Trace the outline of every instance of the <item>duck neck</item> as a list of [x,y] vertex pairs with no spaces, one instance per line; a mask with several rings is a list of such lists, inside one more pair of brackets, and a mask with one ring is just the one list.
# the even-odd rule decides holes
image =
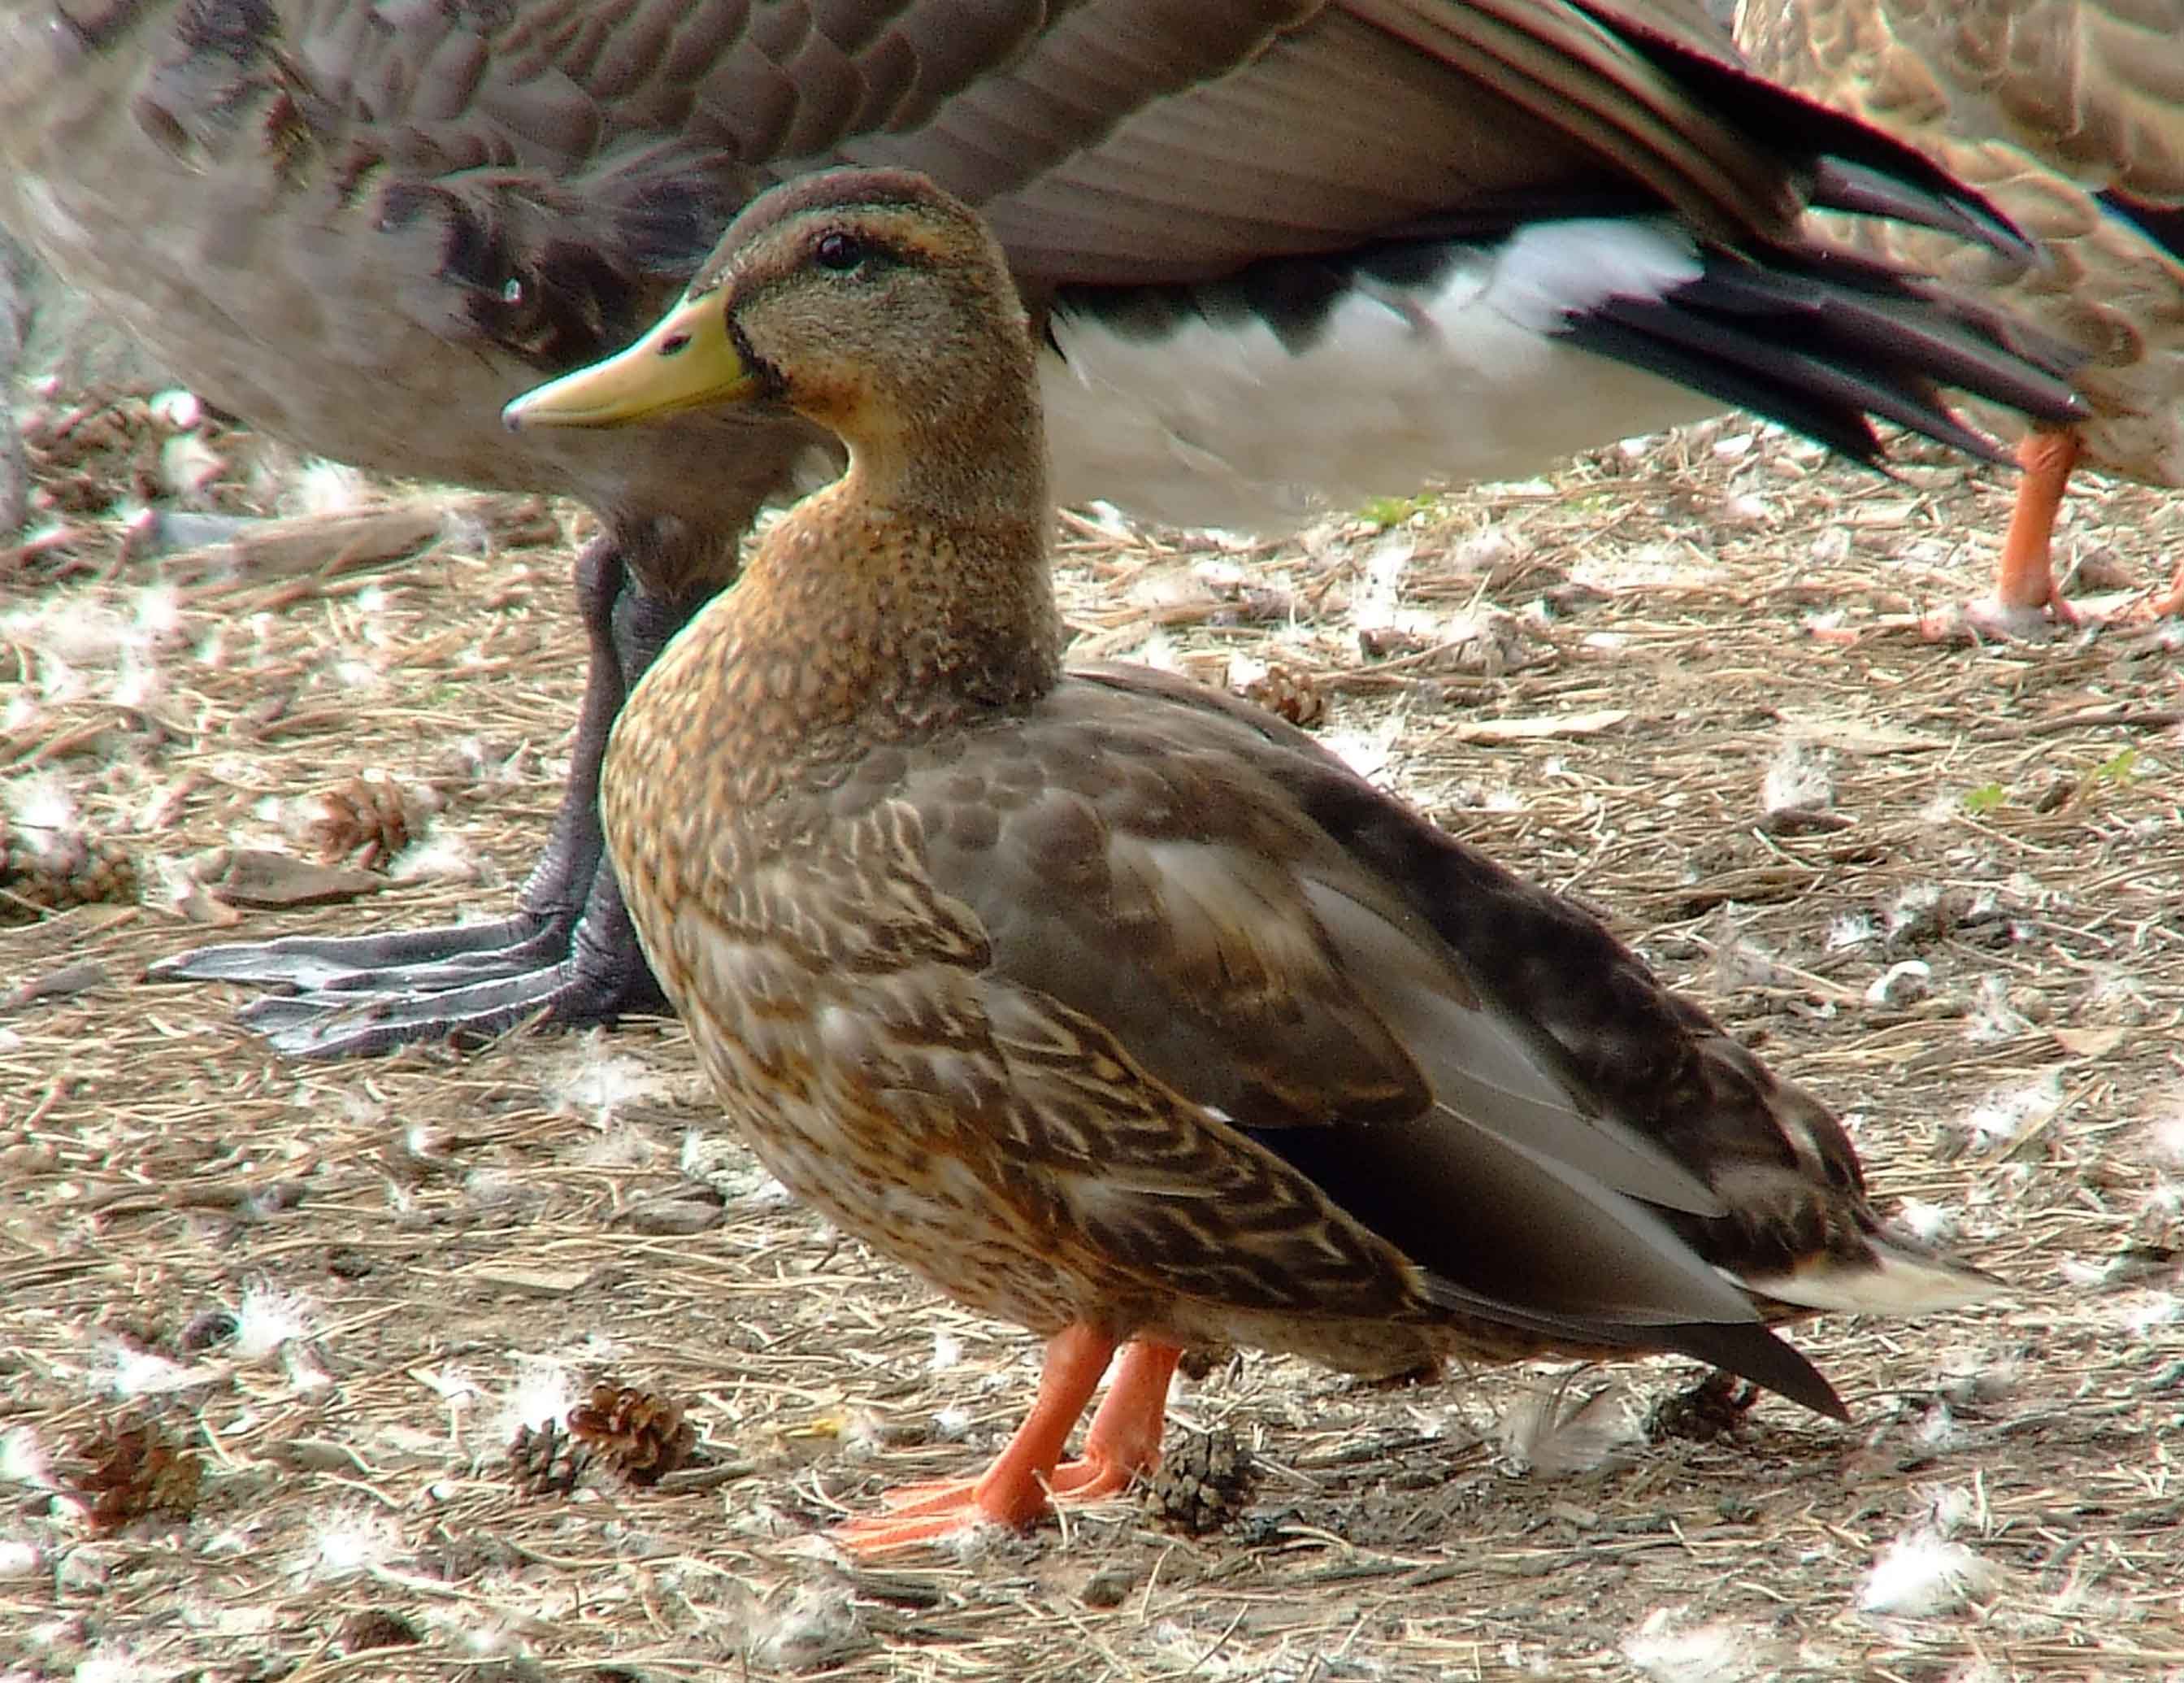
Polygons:
[[[896,511],[938,529],[967,521],[1030,523],[1044,533],[1052,517],[1044,428],[1028,357],[1020,377],[963,382],[944,394],[892,417],[889,423],[860,426],[847,439],[854,495],[872,508]],[[1048,563],[1042,541],[1037,571],[1044,583]]]
[[799,506],[766,534],[739,590],[741,657],[756,670],[779,668],[768,687],[777,690],[794,668],[803,735],[823,737],[829,724],[853,725],[865,736],[911,736],[1030,702],[1049,691],[1060,675],[1062,631],[1051,588],[1046,461],[1037,411],[1028,389],[978,403],[959,401],[897,431],[850,440],[850,467],[841,481]]

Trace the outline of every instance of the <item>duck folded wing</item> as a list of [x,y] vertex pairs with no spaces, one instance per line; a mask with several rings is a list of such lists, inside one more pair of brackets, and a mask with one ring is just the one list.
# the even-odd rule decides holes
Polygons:
[[[1914,219],[2021,253],[2008,226],[1906,146],[1745,74],[1696,7],[1673,0],[1581,7],[1560,0],[1361,0],[1215,5],[1202,0],[1086,0],[1072,8],[934,0],[800,17],[714,0],[545,0],[488,31],[462,8],[406,8],[394,28],[371,6],[327,3],[273,9],[213,0],[184,9],[127,96],[140,126],[193,168],[231,169],[237,205],[325,223],[327,297],[348,284],[348,224],[416,245],[408,293],[421,325],[448,337],[483,336],[543,368],[570,366],[633,334],[738,209],[760,187],[832,162],[916,167],[986,211],[1034,306],[1059,287],[1214,280],[1267,259],[1347,251],[1360,241],[1497,233],[1535,217],[1661,210],[1733,248],[1756,238],[1797,247],[1806,200]],[[1847,200],[1853,177],[1887,198]]]
[[1352,858],[1262,768],[1293,749],[1266,741],[1248,720],[1171,705],[1134,672],[1067,684],[1032,715],[981,730],[977,776],[956,764],[905,786],[922,819],[936,889],[968,906],[987,933],[995,971],[1107,1026],[1134,1061],[1180,1093],[1249,1128],[1368,1125],[1447,1108],[1575,1166],[1620,1192],[1674,1209],[1716,1215],[1720,1205],[1691,1173],[1590,1098],[1563,1050],[1536,1025],[1507,1009],[1402,896],[1402,886]]
[[[1116,672],[1068,681],[1031,713],[979,729],[970,753],[910,770],[888,797],[913,808],[932,892],[984,935],[978,1009],[1017,1108],[1045,1121],[1017,1158],[1106,1260],[1205,1307],[1190,1327],[1218,1328],[1223,1314],[1433,1320],[1438,1312],[1581,1349],[1676,1349],[1726,1366],[1828,1412],[1841,1406],[1807,1362],[1767,1333],[1751,1296],[1671,1223],[1724,1218],[1726,1207],[1699,1173],[1599,1099],[1546,1026],[1510,1009],[1408,902],[1408,888],[1348,852],[1282,784],[1284,762],[1339,769],[1315,747],[1145,674]],[[1401,1259],[1392,1278],[1378,1245]]]

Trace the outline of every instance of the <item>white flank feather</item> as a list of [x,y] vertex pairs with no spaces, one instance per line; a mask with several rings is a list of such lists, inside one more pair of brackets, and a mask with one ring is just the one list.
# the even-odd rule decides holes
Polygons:
[[1042,389],[1054,445],[1057,493],[1067,503],[1129,485],[1128,514],[1177,524],[1251,530],[1303,519],[1314,506],[1356,507],[1374,496],[1410,495],[1431,478],[1474,483],[1527,477],[1576,450],[1708,416],[1724,405],[1669,380],[1574,346],[1556,330],[1613,296],[1657,299],[1699,276],[1702,264],[1688,237],[1664,223],[1603,219],[1567,221],[1527,228],[1502,245],[1474,249],[1434,288],[1401,288],[1365,278],[1335,305],[1314,341],[1295,353],[1257,318],[1188,322],[1162,336],[1117,333],[1092,314],[1061,310],[1049,325],[1062,358],[1042,361]]
[[1871,1240],[1869,1249],[1876,1266],[1837,1267],[1820,1262],[1791,1274],[1736,1277],[1750,1290],[1788,1304],[1827,1312],[1920,1315],[1986,1301],[2003,1289],[1995,1282],[1971,1275],[1908,1249],[1899,1248],[1882,1235]]
[[1768,1668],[1764,1639],[1756,1629],[1724,1621],[1691,1623],[1685,1608],[1659,1608],[1652,1613],[1621,1645],[1624,1659],[1654,1683],[1740,1683]]
[[1881,1552],[1862,1585],[1858,1599],[1860,1611],[1903,1618],[1930,1618],[1950,1612],[1994,1585],[1996,1571],[1970,1548],[1932,1528],[1921,1526],[1903,1535]]

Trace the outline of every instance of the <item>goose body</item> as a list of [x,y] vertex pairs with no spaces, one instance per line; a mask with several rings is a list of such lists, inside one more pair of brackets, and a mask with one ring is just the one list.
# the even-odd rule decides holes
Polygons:
[[1880,417],[1980,450],[1937,394],[1947,383],[2059,421],[2080,412],[2054,359],[1968,304],[1814,243],[1802,214],[1812,204],[1915,220],[2021,257],[2016,235],[1907,148],[1747,75],[1696,0],[1084,0],[1073,6],[690,0],[536,0],[518,8],[380,0],[31,0],[0,26],[0,211],[208,396],[312,450],[401,474],[573,492],[599,511],[604,532],[577,568],[592,662],[565,806],[515,916],[493,926],[209,949],[173,970],[304,989],[255,1007],[254,1020],[298,1052],[336,1052],[504,1026],[541,1011],[573,1021],[657,998],[599,850],[598,756],[629,684],[687,615],[732,578],[754,512],[836,471],[833,442],[796,418],[713,413],[672,428],[509,439],[492,417],[515,391],[624,344],[672,300],[724,225],[758,191],[831,162],[918,167],[989,216],[1038,331],[1059,491],[1156,517],[1262,529],[1421,480],[1531,472],[1564,452],[1740,403],[1870,460]]
[[[1724,1366],[1825,1413],[1845,1412],[1827,1381],[1769,1326],[1808,1308],[1925,1308],[1984,1296],[1993,1282],[1880,1227],[1841,1123],[1653,978],[1596,920],[1441,832],[1296,730],[1228,695],[1139,668],[1065,668],[1049,569],[1050,507],[1033,356],[1001,254],[970,210],[913,173],[844,170],[769,192],[740,216],[680,306],[627,352],[519,399],[508,415],[523,430],[609,427],[711,401],[796,413],[845,439],[850,470],[768,529],[738,587],[701,610],[638,685],[613,734],[601,785],[607,841],[642,941],[728,1113],[788,1189],[955,1298],[1049,1340],[1039,1404],[993,1469],[838,1533],[852,1547],[886,1549],[1114,1489],[1156,1461],[1167,1378],[1184,1346],[1245,1343],[1373,1375],[1538,1355],[1682,1351]],[[1061,1464],[1061,1444],[1118,1345],[1128,1347],[1078,1463]]]
[[[1974,404],[1983,422],[2021,442],[2019,503],[1999,557],[1993,604],[1981,623],[2012,629],[2044,616],[2074,617],[2058,593],[2050,556],[2052,530],[2075,466],[2156,486],[2184,487],[2184,4],[2176,0],[1972,0],[1945,8],[1914,0],[1744,0],[1737,34],[1758,70],[1904,136],[1955,176],[1974,185],[2039,242],[2047,260],[2032,267],[1971,256],[1958,244],[1867,221],[1854,236],[1863,249],[1989,294],[2086,355],[2075,381],[2091,412],[2076,424],[2029,426],[2023,417]],[[2184,613],[2184,562],[2171,582],[2141,604],[2141,612]]]

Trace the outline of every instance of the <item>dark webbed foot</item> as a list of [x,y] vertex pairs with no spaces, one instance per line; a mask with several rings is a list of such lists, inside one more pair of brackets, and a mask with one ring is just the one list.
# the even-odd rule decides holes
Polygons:
[[538,969],[567,953],[575,919],[521,913],[506,920],[355,937],[291,937],[198,948],[153,965],[150,976],[155,981],[226,981],[311,992],[370,990],[387,986],[398,972],[406,991],[444,992],[476,981],[500,980]]
[[223,980],[294,990],[252,1004],[242,1018],[284,1051],[303,1056],[370,1055],[420,1041],[483,1040],[541,1015],[559,1026],[606,1021],[628,1012],[664,1010],[666,1004],[638,946],[604,852],[597,810],[599,769],[608,735],[631,685],[704,598],[703,592],[673,607],[627,585],[622,562],[601,540],[578,560],[579,598],[590,641],[590,666],[565,796],[546,848],[511,917],[497,922],[345,937],[293,937],[196,949],[153,968],[153,980]]
[[354,937],[291,937],[199,949],[155,968],[154,980],[235,980],[298,990],[256,1001],[243,1010],[241,1020],[291,1055],[320,1057],[373,1055],[417,1041],[482,1041],[539,1015],[564,1026],[610,1020],[629,1012],[666,1010],[666,1003],[639,949],[610,870],[595,861],[593,893],[582,915],[525,914],[495,924],[449,926]]

